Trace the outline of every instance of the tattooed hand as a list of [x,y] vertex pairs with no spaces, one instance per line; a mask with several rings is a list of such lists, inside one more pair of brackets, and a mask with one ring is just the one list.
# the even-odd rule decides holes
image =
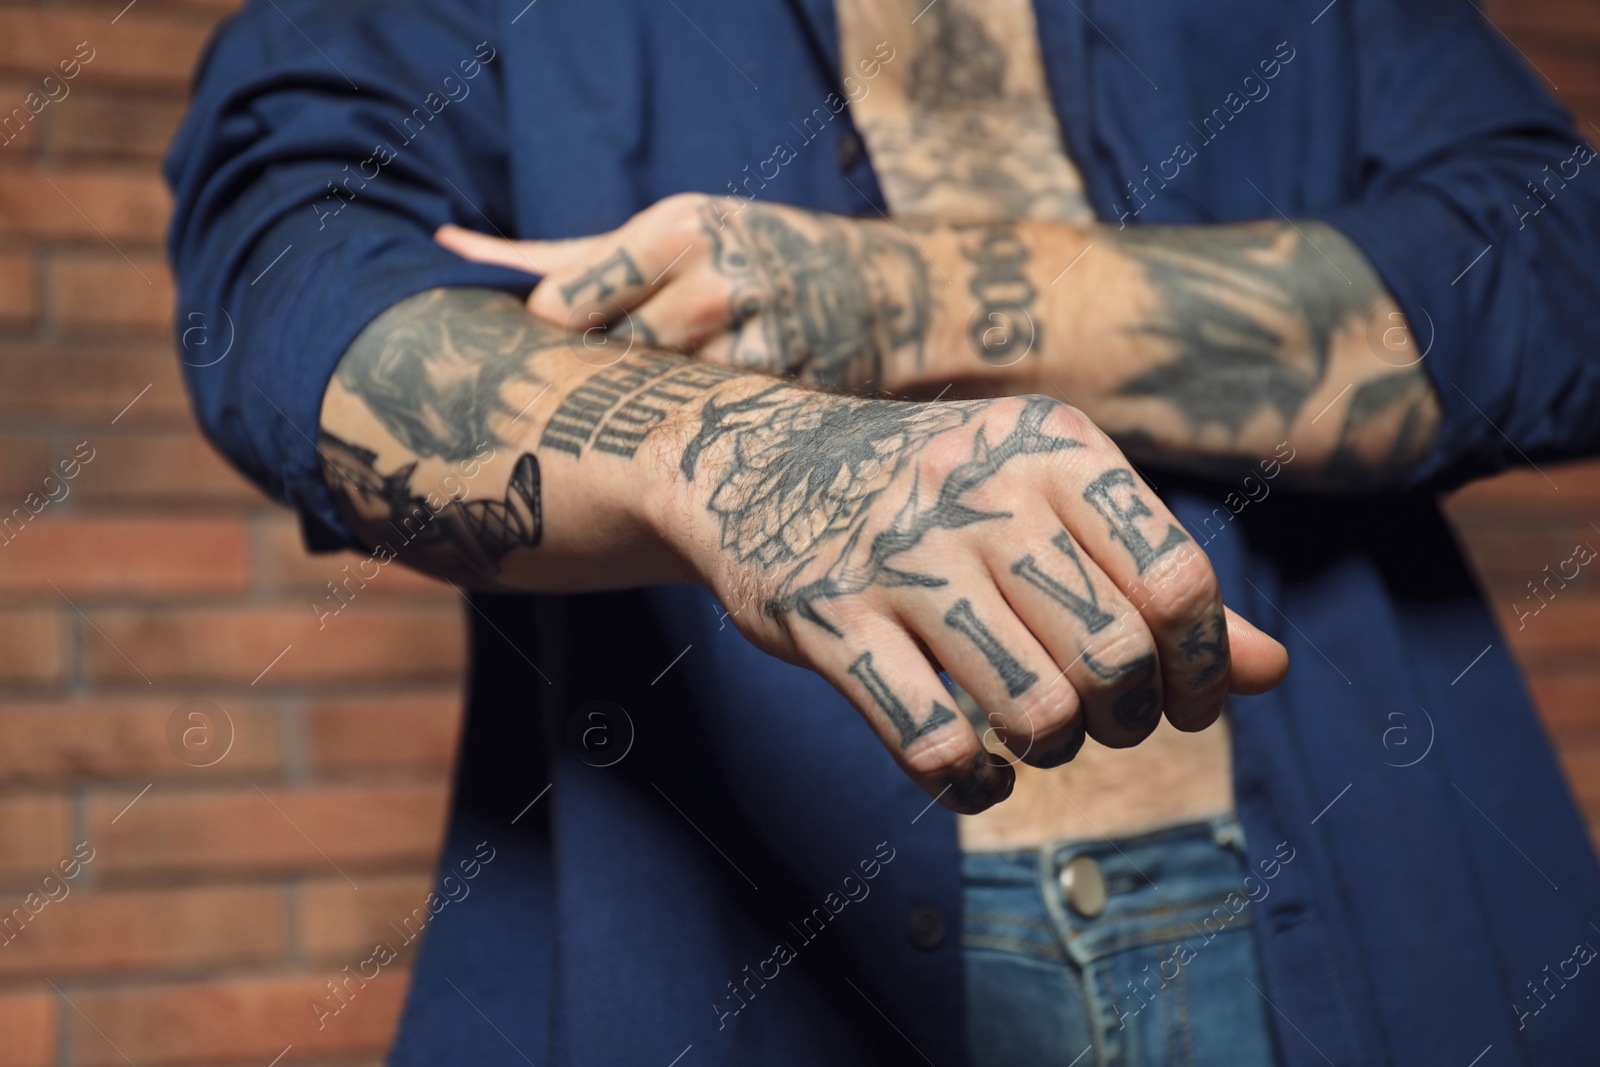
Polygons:
[[[1154,729],[1163,712],[1180,730],[1203,730],[1219,717],[1226,692],[1259,691],[1277,683],[1288,663],[1282,647],[1223,608],[1209,562],[1113,446],[1079,411],[1044,397],[932,404],[845,398],[742,378],[716,387],[674,419],[670,434],[694,513],[712,521],[709,531],[692,522],[672,536],[745,634],[769,652],[819,671],[854,702],[911,778],[957,812],[978,812],[1007,797],[1014,781],[1012,760],[985,747],[996,741],[1031,765],[1050,768],[1074,758],[1086,734],[1111,747],[1135,745]],[[973,696],[987,718],[967,722],[935,673],[942,668]]]
[[[1217,719],[1225,692],[1254,692],[1278,682],[1287,666],[1283,648],[1223,609],[1209,563],[1105,436],[1074,408],[1043,397],[929,404],[860,399],[817,392],[643,348],[621,357],[529,315],[514,296],[480,290],[437,289],[403,300],[371,323],[345,354],[324,398],[321,443],[327,481],[349,526],[381,562],[396,558],[451,581],[491,590],[581,591],[700,579],[720,598],[736,624],[763,649],[820,672],[854,702],[910,775],[955,810],[976,812],[1004,798],[1014,778],[1010,764],[984,747],[993,740],[1032,765],[1052,766],[1073,758],[1086,734],[1114,747],[1139,743],[1165,714],[1181,729],[1200,730]],[[935,674],[942,667],[973,696],[987,718],[967,722]]]
[[464,257],[546,275],[528,300],[534,315],[576,331],[608,328],[649,345],[770,374],[794,374],[806,382],[830,388],[882,387],[913,373],[922,360],[934,310],[927,260],[904,231],[882,221],[868,221],[687,193],[660,201],[612,233],[566,241],[507,241],[448,226],[438,231],[438,241]]

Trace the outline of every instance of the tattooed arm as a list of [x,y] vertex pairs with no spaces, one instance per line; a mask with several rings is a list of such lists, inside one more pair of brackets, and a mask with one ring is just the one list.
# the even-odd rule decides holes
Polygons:
[[[611,234],[570,242],[526,242],[521,248],[456,229],[440,239],[463,254],[515,266],[531,259],[552,274],[530,299],[532,311],[553,321],[630,319],[669,347],[718,362],[799,376],[820,385],[916,395],[983,396],[1037,392],[1067,397],[1138,459],[1219,474],[1275,455],[1286,440],[1300,457],[1289,474],[1307,488],[1362,491],[1393,483],[1426,452],[1437,432],[1440,410],[1408,325],[1363,256],[1338,232],[1317,222],[1128,229],[1049,222],[918,225],[900,221],[847,219],[723,198],[677,197],[661,202]],[[602,299],[575,310],[559,282],[606,270],[614,282]]]
[[[1180,729],[1202,729],[1217,718],[1224,694],[1272,686],[1287,667],[1282,648],[1223,608],[1209,563],[1106,438],[1072,407],[1044,397],[934,404],[862,399],[823,393],[670,355],[607,333],[603,345],[532,318],[513,296],[482,290],[434,290],[401,302],[370,324],[344,356],[324,399],[321,444],[327,477],[354,532],[378,554],[480,589],[577,591],[674,581],[703,582],[758,647],[819,672],[853,701],[907,773],[950,806],[970,813],[1004,799],[1014,779],[1010,761],[986,750],[981,730],[1033,765],[1052,766],[1072,758],[1086,734],[1118,747],[1143,740],[1164,712]],[[935,671],[943,667],[974,697],[988,718],[975,725],[957,714]],[[612,284],[611,267],[571,284],[571,300],[589,299]]]

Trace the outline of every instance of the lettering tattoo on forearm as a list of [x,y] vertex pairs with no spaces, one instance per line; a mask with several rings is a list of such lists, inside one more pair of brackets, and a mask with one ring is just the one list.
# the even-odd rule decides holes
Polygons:
[[[1093,480],[1083,492],[1083,499],[1094,507],[1108,523],[1110,533],[1132,556],[1141,575],[1153,564],[1172,550],[1190,540],[1175,524],[1168,524],[1159,544],[1153,546],[1138,526],[1138,522],[1154,515],[1135,489],[1135,479],[1129,470],[1119,468],[1107,471]],[[1118,500],[1117,490],[1126,490],[1125,500]]]
[[1098,593],[1093,584],[1070,536],[1064,530],[1053,537],[1052,544],[1070,560],[1076,569],[1084,591],[1081,595],[1039,567],[1031,553],[1012,565],[1012,572],[1042,592],[1079,619],[1090,635],[1098,633],[1116,621],[1114,616],[1100,606]]
[[976,227],[976,239],[968,241],[960,253],[975,267],[967,288],[979,303],[968,323],[968,339],[973,352],[987,363],[1004,366],[1017,362],[1039,346],[1042,331],[1032,316],[1032,308],[1037,292],[1025,273],[1030,253],[1029,246],[1019,238],[1012,223]]
[[1023,666],[978,617],[969,600],[962,597],[944,616],[945,624],[965,636],[984,656],[1006,687],[1008,695],[1014,699],[1027,692],[1038,680],[1038,675]]
[[730,330],[736,341],[733,363],[777,374],[800,373],[807,381],[831,388],[856,387],[883,380],[885,361],[909,360],[920,369],[933,305],[924,258],[904,237],[871,224],[847,225],[821,214],[807,218],[808,234],[794,224],[794,215],[748,204],[732,216],[709,204],[702,213],[702,227],[712,243],[714,266],[731,281]]
[[597,373],[566,395],[553,413],[540,438],[539,447],[581,457],[587,449],[631,459],[648,434],[671,412],[702,395],[709,389],[737,375],[731,370],[704,364],[687,363],[680,357],[651,352],[638,352],[625,357],[615,365]]
[[[1171,354],[1165,363],[1121,385],[1120,396],[1163,399],[1175,409],[1194,439],[1220,432],[1231,442],[1267,416],[1286,433],[1302,415],[1309,399],[1326,385],[1335,338],[1343,331],[1363,331],[1363,343],[1370,318],[1388,296],[1369,262],[1347,238],[1325,223],[1308,222],[1201,228],[1131,228],[1108,233],[1106,238],[1140,265],[1156,302],[1151,320],[1135,332],[1164,342]],[[1351,412],[1329,464],[1329,474],[1342,481],[1365,483],[1394,476],[1421,457],[1436,431],[1439,408],[1420,363],[1392,375],[1357,385]],[[1376,465],[1351,446],[1363,434],[1373,437],[1364,453],[1381,457]]]
[[[899,561],[933,532],[1011,516],[1006,512],[980,511],[969,502],[972,494],[1015,458],[1082,447],[1078,441],[1045,433],[1042,427],[1055,402],[1034,397],[1007,436],[992,445],[983,426],[974,434],[970,459],[953,467],[937,486],[917,485],[912,464],[933,437],[966,425],[987,406],[981,402],[932,405],[819,397],[778,385],[751,396],[723,403],[711,397],[701,408],[701,428],[682,454],[681,473],[693,482],[700,459],[713,444],[727,442],[728,463],[706,506],[721,520],[721,545],[738,559],[778,573],[777,590],[765,607],[773,614],[793,612],[837,636],[841,632],[820,613],[823,602],[881,586],[941,587],[945,578],[904,568]],[[870,506],[891,486],[903,487],[910,478],[910,496],[889,525],[866,539]]]

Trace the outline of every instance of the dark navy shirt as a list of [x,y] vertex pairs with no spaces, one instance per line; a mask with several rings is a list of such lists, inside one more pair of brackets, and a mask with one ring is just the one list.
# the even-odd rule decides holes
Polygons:
[[[1600,936],[1600,871],[1516,671],[1433,501],[1436,492],[1510,463],[1589,453],[1600,443],[1600,170],[1565,114],[1466,0],[1035,0],[1042,51],[1065,137],[1099,218],[1113,224],[1197,224],[1292,216],[1333,224],[1363,249],[1405,312],[1445,412],[1438,446],[1400,493],[1324,499],[1199,482],[1152,470],[1157,489],[1214,560],[1228,602],[1287,643],[1294,667],[1277,691],[1232,703],[1235,790],[1253,867],[1272,871],[1271,892],[1251,908],[1281,1053],[1286,1064],[1470,1064],[1593,1062],[1600,974],[1548,982]],[[441,911],[428,932],[392,1062],[400,1064],[809,1064],[964,1063],[958,850],[954,820],[902,776],[850,707],[818,677],[755,652],[702,590],[670,588],[587,597],[473,597],[471,690],[445,867],[483,857],[470,897]],[[348,546],[311,445],[331,369],[366,322],[401,298],[434,286],[489,286],[526,294],[529,276],[456,260],[429,237],[444,222],[529,238],[606,231],[664,195],[748,188],[768,200],[873,216],[884,202],[844,104],[830,0],[362,0],[250,2],[213,42],[167,168],[177,207],[169,244],[180,281],[180,323],[232,330],[234,346],[219,362],[190,354],[187,380],[204,430],[243,472],[300,511],[313,548]],[[617,737],[603,758],[573,736],[597,724]]]

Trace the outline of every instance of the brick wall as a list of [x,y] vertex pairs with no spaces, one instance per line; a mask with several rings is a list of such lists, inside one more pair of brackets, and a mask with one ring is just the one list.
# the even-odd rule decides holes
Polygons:
[[[389,1040],[406,982],[402,960],[319,1030],[309,1005],[335,971],[358,960],[422,899],[441,830],[464,654],[462,608],[449,588],[390,569],[320,631],[310,606],[348,559],[306,557],[289,516],[267,504],[208,449],[190,423],[173,354],[172,285],[157,248],[168,206],[155,166],[183,110],[185,81],[210,24],[233,5],[223,0],[117,0],[111,3],[0,3],[0,103],[7,112],[85,40],[94,53],[69,86],[0,152],[0,515],[34,493],[55,498],[0,545],[0,905],[35,905],[0,951],[0,1067],[108,1064],[378,1063]],[[1463,493],[1451,504],[1475,559],[1515,631],[1512,599],[1583,539],[1599,546],[1600,465],[1514,474]],[[1512,639],[1593,820],[1600,816],[1600,581],[1587,572]],[[1524,0],[1503,24],[1587,119],[1600,120],[1600,12],[1590,0]]]

